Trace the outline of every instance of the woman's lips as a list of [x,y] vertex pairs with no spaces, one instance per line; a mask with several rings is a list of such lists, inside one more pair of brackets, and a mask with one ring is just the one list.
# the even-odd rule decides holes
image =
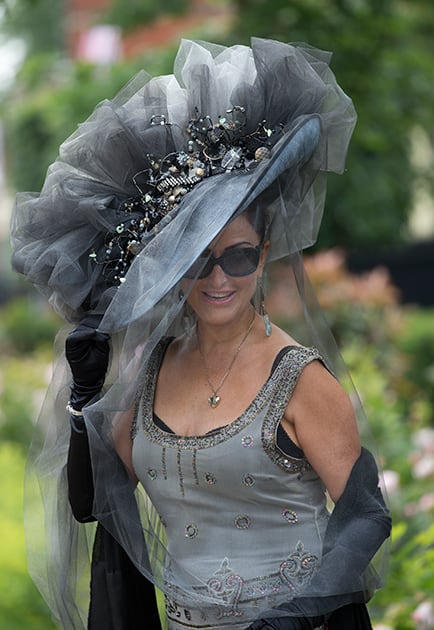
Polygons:
[[203,291],[202,294],[206,301],[214,303],[226,303],[231,300],[235,293],[234,291],[227,291],[223,293],[221,292],[207,291]]

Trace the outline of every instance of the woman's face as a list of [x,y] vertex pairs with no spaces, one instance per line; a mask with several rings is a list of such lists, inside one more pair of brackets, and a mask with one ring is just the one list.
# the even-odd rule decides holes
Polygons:
[[[209,276],[195,280],[183,279],[182,284],[183,291],[188,297],[188,302],[195,312],[199,321],[214,325],[222,325],[237,321],[250,308],[250,301],[256,289],[257,281],[262,274],[268,248],[268,242],[261,249],[258,267],[251,273],[245,276],[235,277],[228,275],[219,264],[215,264]],[[237,248],[250,248],[258,246],[260,242],[260,238],[245,216],[240,215],[221,231],[208,249],[213,258],[218,258],[224,254]]]

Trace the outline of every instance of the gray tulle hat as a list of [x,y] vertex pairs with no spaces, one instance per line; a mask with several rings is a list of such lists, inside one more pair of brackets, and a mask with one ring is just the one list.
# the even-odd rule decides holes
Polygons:
[[114,100],[102,102],[94,112],[60,148],[59,157],[49,169],[41,194],[18,194],[12,224],[13,267],[40,288],[63,318],[78,322],[86,312],[105,313],[103,328],[112,331],[121,329],[153,308],[177,283],[188,268],[228,222],[259,199],[270,221],[271,260],[312,245],[316,239],[324,204],[325,182],[322,174],[328,170],[342,172],[349,140],[356,120],[351,100],[342,92],[328,66],[331,55],[305,46],[297,47],[273,41],[253,39],[251,48],[244,46],[223,47],[183,40],[175,62],[174,74],[151,79],[141,72]]

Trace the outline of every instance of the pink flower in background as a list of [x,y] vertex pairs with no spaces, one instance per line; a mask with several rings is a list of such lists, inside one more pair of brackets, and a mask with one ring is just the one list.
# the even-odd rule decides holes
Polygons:
[[423,428],[416,431],[413,435],[413,442],[416,447],[426,453],[434,453],[434,429],[430,428]]
[[412,619],[416,622],[416,626],[417,630],[430,630],[434,629],[434,609],[433,602],[429,600],[424,600],[426,601],[421,602],[415,610],[412,615]]
[[430,476],[434,474],[434,455],[426,454],[419,458],[413,465],[413,476],[417,479],[422,479]]
[[422,479],[434,475],[434,429],[428,428],[424,428],[415,432],[412,439],[416,450],[411,454],[410,459],[413,469],[413,476],[417,479]]
[[424,495],[423,495],[419,501],[419,506],[422,511],[429,511],[433,509],[434,507],[434,492],[432,492]]

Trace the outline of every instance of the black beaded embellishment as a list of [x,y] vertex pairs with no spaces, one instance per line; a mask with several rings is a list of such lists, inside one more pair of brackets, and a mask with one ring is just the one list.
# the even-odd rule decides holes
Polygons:
[[[229,173],[235,170],[252,170],[260,162],[270,158],[270,150],[282,135],[283,125],[278,125],[271,130],[263,120],[251,134],[246,133],[246,112],[242,106],[234,106],[214,123],[209,116],[198,115],[189,121],[185,132],[188,138],[187,148],[162,157],[146,154],[142,169],[131,178],[138,194],[123,200],[116,209],[120,219],[112,232],[108,232],[102,242],[96,244],[88,256],[93,263],[103,266],[102,275],[108,284],[117,286],[125,281],[125,277],[134,259],[143,248],[148,234],[156,234],[163,217],[170,219],[186,194],[206,178],[216,174]],[[151,126],[171,126],[164,115],[154,115],[150,122]]]

